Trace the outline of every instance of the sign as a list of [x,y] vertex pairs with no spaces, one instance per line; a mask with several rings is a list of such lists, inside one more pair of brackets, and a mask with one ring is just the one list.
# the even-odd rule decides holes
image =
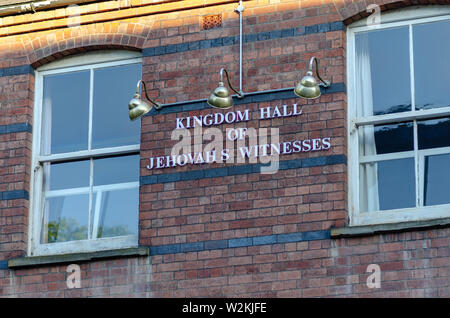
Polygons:
[[[172,134],[172,140],[181,140],[172,149],[171,155],[161,156],[149,158],[147,169],[157,169],[181,166],[222,162],[233,163],[236,155],[238,163],[247,160],[254,162],[256,158],[271,157],[296,153],[326,150],[331,149],[331,137],[279,142],[278,128],[271,128],[271,142],[268,142],[267,128],[259,128],[259,132],[254,128],[227,128],[225,136],[227,146],[223,148],[223,133],[220,129],[213,127],[225,124],[231,124],[243,122],[247,122],[251,119],[249,109],[243,111],[232,111],[225,113],[219,113],[187,117],[176,118],[175,128]],[[291,106],[286,105],[260,108],[256,119],[261,120],[297,116],[302,115],[302,110],[296,103]],[[194,127],[194,151],[191,151],[191,135],[189,130]],[[204,139],[214,140],[202,149],[202,143]],[[202,127],[209,127],[205,132]],[[248,136],[249,144],[245,142]]]

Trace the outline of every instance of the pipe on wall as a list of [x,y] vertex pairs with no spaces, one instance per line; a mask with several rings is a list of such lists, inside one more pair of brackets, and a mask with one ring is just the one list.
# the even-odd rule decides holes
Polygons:
[[95,2],[95,0],[37,0],[39,1],[34,1],[23,3],[13,4],[1,7],[0,8],[0,17],[19,14],[32,13],[40,10],[44,10],[58,8],[71,5],[85,4]]

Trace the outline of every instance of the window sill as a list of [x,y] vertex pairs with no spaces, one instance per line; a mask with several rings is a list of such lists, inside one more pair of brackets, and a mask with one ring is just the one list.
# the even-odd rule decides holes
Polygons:
[[330,235],[333,240],[334,239],[346,237],[367,236],[383,233],[387,233],[407,231],[423,229],[428,229],[446,227],[450,226],[450,218],[441,218],[441,219],[418,221],[394,223],[379,224],[373,225],[351,226],[336,228],[330,228]]
[[40,256],[22,257],[14,259],[10,259],[8,262],[8,269],[18,269],[27,267],[59,264],[91,261],[101,259],[136,256],[149,256],[149,247],[136,247],[134,248],[130,248],[109,250],[93,252],[54,255],[44,256]]

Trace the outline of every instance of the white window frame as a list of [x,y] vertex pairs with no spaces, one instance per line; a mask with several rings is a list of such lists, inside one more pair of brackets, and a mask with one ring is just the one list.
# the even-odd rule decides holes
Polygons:
[[[45,201],[43,183],[44,173],[43,164],[47,162],[59,162],[69,159],[86,159],[116,155],[134,154],[140,155],[140,144],[79,151],[67,153],[48,155],[41,155],[42,114],[43,88],[44,76],[85,70],[90,70],[90,92],[89,121],[92,121],[93,97],[93,78],[95,69],[109,67],[139,63],[142,64],[142,56],[139,52],[123,51],[97,51],[65,58],[38,68],[35,72],[35,91],[33,133],[31,176],[30,181],[30,223],[28,235],[28,256],[37,256],[89,252],[136,247],[138,246],[138,235],[131,235],[115,237],[92,239],[90,231],[88,231],[88,240],[83,240],[44,244],[40,242],[42,227],[41,221],[44,213],[43,205]],[[82,193],[89,193],[90,186],[83,188],[51,191],[47,194],[54,195],[65,191],[72,194],[76,191]],[[123,183],[118,186],[122,189],[139,187],[139,179],[135,182]],[[106,186],[94,186],[92,191],[107,191],[119,185],[105,185]],[[99,211],[92,211],[93,226],[94,230],[98,229],[98,221]],[[93,135],[89,132],[89,146]]]
[[[423,206],[423,181],[419,182],[419,178],[424,177],[423,164],[424,156],[450,153],[450,147],[418,150],[417,127],[417,120],[429,119],[438,116],[450,116],[450,107],[422,110],[415,110],[414,90],[412,25],[450,19],[450,6],[416,6],[385,13],[381,15],[380,25],[371,25],[367,23],[367,18],[356,22],[347,28],[347,56],[348,114],[347,124],[348,130],[348,176],[349,188],[348,195],[349,225],[354,226],[428,220],[450,217],[450,204]],[[355,35],[361,32],[409,25],[410,78],[411,82],[412,111],[390,114],[356,118],[356,94],[355,89],[356,79],[355,63],[356,59]],[[416,207],[391,210],[385,210],[366,212],[360,212],[360,184],[359,167],[360,163],[397,159],[402,158],[414,158],[416,163],[422,164],[415,164],[416,200]],[[413,121],[414,127],[414,150],[410,151],[376,155],[372,156],[360,156],[358,136],[358,127],[369,125],[394,123]]]

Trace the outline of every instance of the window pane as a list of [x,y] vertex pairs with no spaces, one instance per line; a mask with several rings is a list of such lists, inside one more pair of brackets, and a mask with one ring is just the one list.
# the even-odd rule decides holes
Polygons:
[[45,206],[45,215],[46,219],[44,222],[46,230],[46,234],[44,231],[43,243],[50,243],[70,241],[87,239],[89,200],[89,194],[69,195],[46,198]]
[[98,238],[128,235],[137,235],[138,231],[138,213],[139,191],[138,185],[133,188],[110,191],[105,191],[97,192],[99,199],[96,200],[95,207],[99,206],[98,210],[99,214],[97,236]]
[[375,140],[376,144],[377,154],[391,153],[396,152],[408,151],[412,151],[414,147],[413,134],[413,123],[407,123],[388,125],[383,125],[375,126]]
[[88,71],[61,74],[45,76],[44,81],[43,113],[42,126],[42,154],[46,155],[51,154],[83,150],[88,148],[89,105],[90,72]]
[[46,163],[44,166],[46,174],[46,190],[56,190],[77,188],[89,186],[90,166],[90,160],[84,160],[82,161],[71,162],[65,163],[58,163],[50,164]]
[[413,122],[408,123],[385,125],[379,125],[375,126],[371,125],[359,127],[360,155],[364,156],[408,151],[412,151],[414,146],[413,135]]
[[450,146],[450,119],[448,118],[439,119],[422,121],[418,121],[418,143],[419,149],[426,149],[442,147],[446,147]]
[[414,158],[406,158],[372,163],[362,164],[360,170],[360,203],[362,212],[415,207],[415,181]]
[[94,97],[93,120],[92,148],[98,148],[138,144],[140,139],[140,120],[136,121],[130,121],[129,116],[128,103],[136,89],[136,85],[141,77],[141,64],[132,64],[95,70],[94,75]]
[[446,204],[450,203],[450,154],[445,154],[443,155],[425,156],[425,178],[424,191],[425,205],[431,205]]
[[134,234],[137,235],[138,231],[139,185],[138,186],[139,166],[139,155],[94,160],[94,191],[96,198],[94,205],[94,237],[96,233],[99,238]]
[[49,243],[69,241],[87,239],[89,200],[89,190],[90,160],[86,160],[77,162],[50,164],[44,164],[46,184],[44,215],[42,242]]
[[94,186],[122,183],[133,182],[138,182],[139,176],[139,166],[140,155],[132,155],[130,156],[124,156],[94,160]]
[[414,61],[415,99],[416,109],[426,109],[450,106],[450,91],[448,87],[450,80],[450,20],[436,22],[413,26]]
[[380,30],[358,34],[356,36],[356,89],[358,113],[357,117],[401,112],[411,110],[410,70],[409,63],[409,36],[408,27],[400,27],[384,30]]

